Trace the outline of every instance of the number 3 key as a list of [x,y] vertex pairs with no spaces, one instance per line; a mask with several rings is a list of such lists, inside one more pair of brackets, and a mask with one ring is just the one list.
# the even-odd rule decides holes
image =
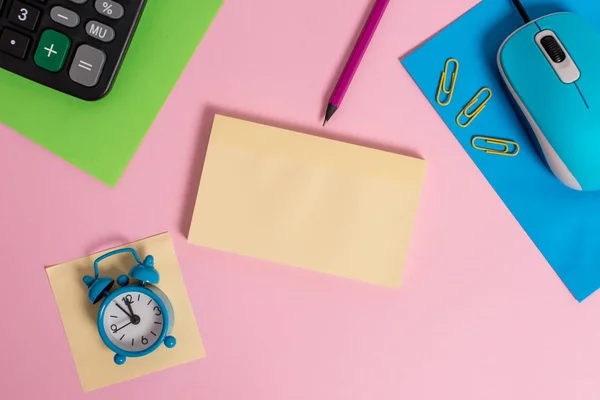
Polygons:
[[13,4],[8,17],[9,21],[14,24],[33,31],[37,24],[38,20],[40,16],[40,11],[37,9],[19,1],[15,1]]

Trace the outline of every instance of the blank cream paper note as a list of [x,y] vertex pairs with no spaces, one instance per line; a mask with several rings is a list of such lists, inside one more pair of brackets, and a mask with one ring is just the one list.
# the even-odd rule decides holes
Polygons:
[[379,285],[398,287],[401,280],[425,174],[425,164],[423,160],[218,115],[214,121],[188,239],[193,244]]
[[[172,334],[178,342],[172,349],[162,346],[149,355],[138,358],[127,358],[126,363],[120,366],[113,362],[114,353],[103,344],[98,332],[96,318],[101,302],[93,306],[87,299],[88,290],[82,281],[84,275],[93,275],[93,263],[95,259],[110,250],[47,268],[48,275],[82,387],[84,391],[89,391],[205,357],[205,353],[171,239],[168,233],[151,237],[122,247],[133,247],[142,259],[151,254],[155,259],[155,265],[160,275],[160,281],[157,286],[168,296],[173,306],[174,314],[174,324]],[[127,274],[136,263],[131,254],[125,253],[104,260],[99,266],[100,276],[108,276],[115,279],[121,274]],[[115,282],[113,290],[119,287]]]

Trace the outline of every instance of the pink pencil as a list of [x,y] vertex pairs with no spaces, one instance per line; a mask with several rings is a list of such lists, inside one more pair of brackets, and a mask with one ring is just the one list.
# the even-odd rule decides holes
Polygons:
[[327,107],[325,118],[323,126],[328,122],[340,106],[365,53],[389,3],[389,0],[377,0],[369,17],[347,63],[341,76],[332,94]]

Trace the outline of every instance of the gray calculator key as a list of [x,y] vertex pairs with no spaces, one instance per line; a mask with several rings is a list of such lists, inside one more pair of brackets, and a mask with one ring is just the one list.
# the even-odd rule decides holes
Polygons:
[[51,13],[50,13],[52,20],[62,25],[73,28],[79,25],[80,19],[78,14],[72,11],[60,6],[56,6],[51,9]]
[[72,2],[78,4],[83,4],[87,2],[87,0],[69,0]]
[[115,31],[110,27],[104,24],[97,21],[89,21],[86,25],[86,30],[87,34],[93,38],[97,39],[104,42],[110,42],[114,39],[115,35]]
[[75,82],[87,87],[92,87],[96,85],[100,77],[106,58],[104,52],[88,45],[83,44],[77,50],[72,64],[69,73],[70,78]]
[[110,0],[96,0],[95,5],[96,11],[101,14],[112,19],[118,19],[122,18],[124,14],[124,10],[121,4],[117,3],[116,1]]

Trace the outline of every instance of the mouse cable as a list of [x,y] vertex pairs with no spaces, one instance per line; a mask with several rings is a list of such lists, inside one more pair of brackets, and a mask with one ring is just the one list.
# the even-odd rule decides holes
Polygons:
[[531,20],[526,10],[522,4],[520,0],[511,0],[514,2],[513,3],[519,12],[522,18],[526,24],[530,22]]

